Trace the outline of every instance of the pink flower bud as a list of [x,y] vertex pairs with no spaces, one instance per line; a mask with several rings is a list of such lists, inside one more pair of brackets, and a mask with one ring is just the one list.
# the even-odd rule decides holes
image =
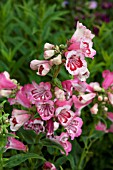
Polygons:
[[47,50],[51,50],[55,48],[55,46],[54,45],[49,43],[45,43],[44,46],[44,51]]
[[62,63],[62,58],[60,57],[62,57],[60,53],[58,56],[52,59],[51,60],[52,64],[59,65]]
[[103,99],[103,97],[102,96],[98,96],[98,101],[102,101]]
[[53,50],[46,50],[44,53],[44,58],[47,59],[51,58],[53,55],[54,57],[55,51]]
[[97,114],[98,110],[98,104],[97,103],[95,104],[94,105],[90,110],[92,114]]

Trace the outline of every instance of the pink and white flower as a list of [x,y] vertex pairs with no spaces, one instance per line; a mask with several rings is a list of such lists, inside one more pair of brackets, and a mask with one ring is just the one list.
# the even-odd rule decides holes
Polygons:
[[111,72],[108,70],[104,70],[102,74],[102,75],[104,79],[103,84],[102,82],[102,87],[105,89],[109,89],[107,88],[113,85],[113,72]]
[[14,98],[9,98],[8,100],[10,104],[11,105],[16,104],[20,104],[25,107],[28,108],[32,107],[31,106],[31,103],[28,97],[27,96],[24,86],[22,87],[21,87],[19,91],[16,93],[16,97]]
[[33,70],[37,70],[38,71],[37,74],[41,76],[45,76],[50,70],[52,66],[52,65],[51,61],[45,60],[32,60],[30,64],[31,69]]
[[47,50],[51,50],[55,48],[55,45],[54,45],[50,43],[45,43],[44,46],[44,51]]
[[65,100],[65,92],[57,87],[55,87],[55,92],[54,93],[57,99],[63,101]]
[[80,136],[82,132],[81,128],[83,124],[83,122],[81,118],[79,117],[74,116],[65,128],[67,131],[67,132],[71,138],[72,141],[75,137],[76,137]]
[[6,151],[7,149],[11,149],[20,150],[27,151],[27,147],[21,142],[20,141],[15,139],[16,138],[10,137],[8,137],[7,143],[5,147]]
[[84,61],[82,53],[78,53],[77,51],[72,51],[68,52],[68,53],[66,57],[66,66],[65,64],[66,68],[71,75],[78,75],[79,73],[84,74],[86,72],[87,68],[87,64],[85,60]]
[[27,113],[29,112],[24,110],[13,109],[12,113],[12,117],[10,119],[10,128],[12,131],[16,131],[28,121],[31,115]]
[[27,130],[34,130],[36,134],[38,134],[45,131],[44,122],[45,121],[43,121],[39,118],[34,118],[36,119],[31,120],[33,119],[28,120],[24,125],[24,129]]
[[95,127],[96,130],[105,132],[106,134],[108,132],[107,128],[105,124],[99,121],[97,125]]
[[30,90],[31,95],[30,93],[30,95],[33,101],[46,101],[52,98],[52,94],[50,90],[51,88],[51,84],[48,82],[43,83],[45,82],[41,82],[38,86],[38,84],[34,82],[32,83],[33,85],[31,89]]
[[65,105],[61,107],[59,107],[57,108],[55,114],[58,119],[59,123],[63,125],[64,126],[68,125],[68,123],[72,118],[75,114],[74,113],[74,112],[70,110],[71,106],[69,105]]
[[51,119],[54,115],[54,110],[55,110],[54,106],[54,102],[50,100],[46,101],[41,101],[36,103],[37,111],[38,112],[42,119],[43,120],[47,120]]
[[14,89],[18,86],[13,82],[14,81],[10,79],[10,76],[8,72],[4,71],[5,72],[0,73],[0,90],[7,89],[7,90],[10,89]]
[[44,58],[47,59],[48,59],[55,55],[55,50],[47,50],[45,51],[44,52]]
[[90,112],[93,114],[97,114],[98,110],[98,103],[95,103],[91,109],[90,107]]

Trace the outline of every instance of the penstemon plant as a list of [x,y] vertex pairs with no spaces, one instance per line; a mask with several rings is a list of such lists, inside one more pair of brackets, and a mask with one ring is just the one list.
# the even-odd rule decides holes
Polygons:
[[[77,28],[70,40],[68,40],[66,44],[56,45],[48,43],[45,43],[44,48],[44,60],[38,60],[36,59],[30,62],[30,68],[37,71],[37,77],[41,76],[44,77],[49,76],[48,81],[41,81],[37,84],[35,79],[31,84],[26,84],[22,87],[16,80],[10,79],[9,73],[5,71],[0,74],[0,95],[1,99],[0,110],[0,161],[1,169],[5,167],[12,168],[21,164],[28,160],[27,164],[22,165],[28,169],[41,169],[45,170],[49,169],[51,170],[62,169],[66,166],[66,161],[70,161],[70,166],[72,170],[83,170],[90,158],[89,150],[94,142],[104,134],[109,132],[113,132],[113,114],[111,111],[113,104],[113,73],[108,70],[103,71],[102,75],[104,79],[102,86],[97,82],[90,82],[89,85],[86,81],[90,74],[87,67],[86,57],[93,59],[96,51],[92,48],[93,44],[92,40],[94,36],[89,29],[86,28],[83,24],[78,21],[77,24]],[[6,155],[8,149],[18,150],[14,156],[7,158]],[[87,117],[83,116],[85,112],[90,114],[91,117],[90,124],[88,124]],[[19,151],[23,151],[25,153],[19,153]],[[68,77],[64,76],[65,72]],[[82,142],[83,147],[80,146]]]

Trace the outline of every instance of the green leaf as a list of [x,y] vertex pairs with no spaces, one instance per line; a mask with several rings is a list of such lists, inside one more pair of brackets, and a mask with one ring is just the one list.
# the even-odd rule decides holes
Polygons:
[[44,146],[51,147],[61,150],[65,153],[66,153],[64,149],[60,144],[53,141],[49,139],[43,139],[42,141],[41,139],[41,144]]
[[11,168],[16,166],[20,164],[30,158],[31,160],[32,158],[41,159],[42,161],[46,161],[45,158],[44,158],[37,154],[33,153],[28,153],[24,154],[21,154],[15,155],[9,158],[9,159],[4,166],[5,167]]

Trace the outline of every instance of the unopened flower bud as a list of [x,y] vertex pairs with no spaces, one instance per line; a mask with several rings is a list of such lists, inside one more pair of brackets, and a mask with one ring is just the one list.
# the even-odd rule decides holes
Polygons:
[[95,91],[99,91],[98,92],[102,91],[102,88],[98,85],[94,85],[94,87],[93,87]]
[[98,101],[102,101],[103,99],[103,97],[102,96],[98,96]]
[[90,110],[92,114],[97,114],[98,110],[98,104],[97,103],[95,104],[94,105]]
[[106,111],[107,113],[108,109],[107,107],[106,107],[104,107],[104,111]]
[[51,60],[52,64],[59,65],[62,63],[61,57],[62,57],[60,53],[58,56],[52,59]]
[[108,101],[108,97],[105,96],[104,99],[104,101]]
[[47,59],[51,58],[53,55],[54,57],[55,51],[53,50],[46,50],[44,53],[44,58]]
[[44,51],[47,50],[51,50],[55,48],[55,46],[54,45],[49,43],[45,43],[44,46]]

